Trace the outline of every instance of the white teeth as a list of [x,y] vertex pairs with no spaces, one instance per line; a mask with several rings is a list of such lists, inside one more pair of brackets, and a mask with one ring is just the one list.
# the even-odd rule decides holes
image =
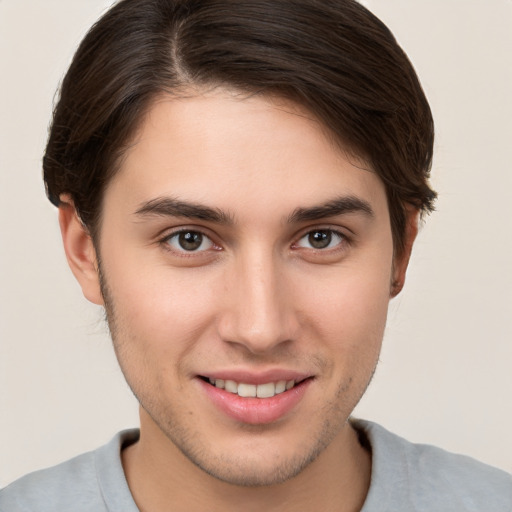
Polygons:
[[256,397],[257,387],[258,386],[254,385],[242,383],[238,384],[238,395],[242,397]]
[[225,390],[232,393],[237,394],[238,392],[238,384],[235,382],[230,380],[226,380],[225,383]]
[[276,394],[275,391],[276,387],[274,383],[267,383],[265,384],[261,384],[257,386],[256,395],[259,398],[265,398],[272,397]]
[[282,380],[283,381],[278,381],[275,386],[275,393],[278,394],[284,392],[286,389],[286,381]]
[[244,383],[237,383],[231,380],[215,379],[210,378],[209,382],[217,388],[224,389],[230,393],[237,394],[241,397],[248,397],[269,398],[291,389],[295,386],[295,380],[285,381],[283,380],[275,382],[270,382],[262,384],[256,385]]

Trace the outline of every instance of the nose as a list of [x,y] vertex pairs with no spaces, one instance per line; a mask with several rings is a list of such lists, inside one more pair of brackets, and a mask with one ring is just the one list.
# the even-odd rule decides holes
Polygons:
[[223,313],[219,323],[219,331],[222,339],[227,342],[243,346],[250,352],[256,354],[270,353],[273,349],[294,339],[298,329],[298,323],[293,304],[293,295],[287,283],[286,272],[279,257],[262,251],[253,250],[237,259],[231,268],[225,282],[226,286],[224,290],[226,300]]

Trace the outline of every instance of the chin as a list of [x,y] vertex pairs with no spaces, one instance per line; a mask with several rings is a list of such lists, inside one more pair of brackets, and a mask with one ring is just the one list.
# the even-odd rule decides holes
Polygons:
[[279,435],[265,436],[265,429],[250,428],[249,436],[253,438],[249,443],[243,441],[239,444],[234,441],[233,437],[218,442],[214,445],[198,441],[198,436],[184,435],[174,429],[167,429],[166,436],[190,462],[209,475],[228,484],[243,487],[256,487],[271,486],[281,484],[297,476],[316,460],[337,435],[339,428],[334,428],[328,424],[320,428],[321,434],[313,435],[298,439],[288,436],[285,440]]
[[295,477],[299,474],[311,463],[316,459],[319,453],[313,453],[306,457],[296,456],[283,461],[278,459],[271,465],[264,455],[258,459],[248,457],[243,459],[226,457],[216,461],[201,461],[189,459],[205,472],[211,476],[228,484],[243,487],[267,487],[281,484]]

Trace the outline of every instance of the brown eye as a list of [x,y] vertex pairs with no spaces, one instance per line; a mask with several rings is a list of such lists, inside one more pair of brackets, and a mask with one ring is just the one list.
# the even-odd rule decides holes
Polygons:
[[181,248],[188,251],[192,251],[196,250],[201,246],[203,239],[202,234],[195,232],[183,232],[178,235],[178,242]]
[[199,232],[195,231],[182,231],[172,235],[167,239],[166,243],[170,245],[174,250],[184,252],[182,251],[191,252],[198,252],[206,250],[212,247],[213,245],[212,241],[206,236]]
[[316,231],[308,234],[308,241],[313,248],[320,249],[324,249],[330,245],[332,239],[332,235],[330,231]]
[[303,236],[299,241],[297,245],[304,248],[312,248],[318,250],[332,248],[342,243],[344,237],[342,234],[332,230],[326,229],[318,229],[310,232]]

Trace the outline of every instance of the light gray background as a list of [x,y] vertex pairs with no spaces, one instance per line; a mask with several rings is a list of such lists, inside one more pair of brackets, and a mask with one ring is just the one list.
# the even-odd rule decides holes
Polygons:
[[[512,2],[508,0],[369,0],[364,2],[390,26],[414,63],[432,105],[438,131],[432,182],[440,194],[437,212],[427,222],[417,242],[404,293],[393,301],[380,367],[368,393],[356,411],[359,416],[375,420],[411,440],[437,444],[512,471],[512,269],[512,101]],[[0,0],[0,469],[0,486],[31,470],[50,465],[106,442],[116,430],[137,425],[137,408],[115,362],[100,310],[86,302],[65,263],[55,209],[45,199],[40,167],[54,92],[82,35],[111,2],[103,0]]]

